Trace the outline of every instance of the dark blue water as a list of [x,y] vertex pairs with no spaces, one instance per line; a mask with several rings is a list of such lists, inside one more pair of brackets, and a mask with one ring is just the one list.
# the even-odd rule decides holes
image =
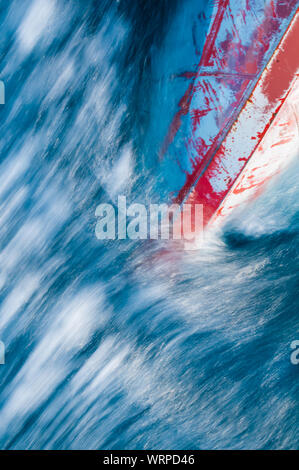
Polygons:
[[[264,449],[298,448],[298,367],[290,363],[290,344],[299,336],[298,265],[299,220],[298,215],[298,160],[268,187],[266,194],[241,209],[219,232],[208,235],[202,250],[160,256],[160,243],[98,240],[95,235],[95,209],[100,202],[115,202],[118,194],[125,194],[130,201],[155,201],[165,197],[165,174],[158,164],[157,148],[185,83],[170,76],[194,64],[194,31],[189,31],[190,19],[205,3],[191,0],[129,1],[0,0],[0,77],[6,84],[6,105],[0,107],[1,138],[0,143],[0,304],[0,339],[6,345],[6,364],[0,366],[0,448],[9,449],[187,449],[251,448]],[[204,24],[195,35],[198,41],[206,33]]]

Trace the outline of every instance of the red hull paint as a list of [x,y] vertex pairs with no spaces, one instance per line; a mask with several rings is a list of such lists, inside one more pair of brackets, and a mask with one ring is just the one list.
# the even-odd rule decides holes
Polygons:
[[[237,14],[233,15],[229,0],[220,3],[205,44],[197,72],[191,76],[192,81],[180,104],[178,112],[174,119],[162,148],[162,154],[175,138],[183,115],[190,117],[190,134],[188,144],[192,151],[192,171],[188,173],[185,184],[179,191],[175,203],[204,204],[204,224],[217,223],[235,207],[245,200],[259,193],[267,181],[281,170],[299,151],[299,126],[299,55],[297,49],[299,42],[299,9],[294,11],[294,6],[298,5],[298,1],[287,2],[276,0],[267,3],[264,13],[264,18],[251,35],[251,44],[243,45],[241,35],[238,38],[238,27],[233,27],[231,32],[226,31],[227,40],[223,40],[222,23],[231,16],[231,25],[236,20]],[[268,64],[262,63],[270,46],[270,40],[274,34],[281,38]],[[232,96],[231,103],[226,103],[225,113],[220,95],[223,89]],[[289,18],[293,10],[293,16],[283,30],[282,25],[285,18]],[[214,135],[210,132],[209,123],[216,123]],[[204,135],[209,132],[208,140]],[[213,77],[213,81],[209,81],[209,77]]]
[[[224,201],[230,194],[230,190],[236,191],[240,190],[241,181],[248,179],[246,167],[251,158],[257,159],[263,148],[262,142],[266,140],[266,147],[263,151],[268,155],[268,168],[270,169],[274,159],[273,150],[274,146],[282,146],[280,154],[275,157],[282,160],[289,159],[299,149],[297,137],[298,133],[297,120],[299,121],[299,106],[291,107],[292,101],[298,88],[297,74],[299,70],[299,55],[294,45],[299,43],[299,11],[298,11],[288,30],[234,124],[202,176],[189,196],[186,202],[190,204],[204,204],[204,223],[206,224],[217,215],[228,213],[229,201]],[[270,176],[265,169],[253,186],[260,189]],[[281,139],[274,129],[280,125],[282,120],[286,121],[284,127],[284,134],[290,136],[286,139]],[[212,182],[215,178],[219,180],[223,189],[219,191]],[[247,145],[242,149],[242,139],[248,139]],[[232,163],[236,164],[233,171],[231,169]],[[242,191],[247,191],[244,185]],[[293,84],[293,93],[290,92]],[[255,163],[259,166],[259,161]],[[294,141],[296,145],[294,150]],[[222,207],[226,208],[225,212]]]

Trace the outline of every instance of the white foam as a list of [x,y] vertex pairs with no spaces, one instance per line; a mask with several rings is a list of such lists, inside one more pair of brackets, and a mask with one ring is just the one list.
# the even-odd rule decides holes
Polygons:
[[0,330],[10,322],[15,316],[21,308],[28,302],[30,298],[37,290],[39,286],[40,280],[39,276],[36,274],[27,274],[24,278],[20,280],[7,297],[1,309],[0,326]]
[[35,0],[25,18],[21,24],[18,31],[18,37],[20,45],[22,52],[29,53],[34,47],[40,39],[42,35],[46,33],[47,26],[52,18],[55,10],[55,0]]

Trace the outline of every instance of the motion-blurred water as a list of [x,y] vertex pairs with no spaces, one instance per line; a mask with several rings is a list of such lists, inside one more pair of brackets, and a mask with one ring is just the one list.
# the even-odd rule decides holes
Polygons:
[[[98,0],[0,0],[0,77],[6,84],[6,105],[0,107],[1,142],[0,193],[0,290],[0,339],[6,345],[6,364],[0,366],[0,447],[10,449],[141,449],[298,448],[298,368],[290,363],[290,343],[298,338],[298,278],[297,249],[299,237],[298,200],[298,162],[270,186],[265,194],[236,213],[221,231],[208,237],[203,250],[159,256],[160,243],[122,241],[100,242],[95,235],[95,208],[102,202],[115,202],[118,194],[125,194],[131,202],[156,199],[160,181],[163,190],[155,143],[167,109],[170,115],[177,102],[175,94],[187,85],[166,76],[180,58],[176,54],[186,57],[172,41],[183,41],[189,18],[202,2],[167,0]],[[153,104],[156,100],[164,100],[155,136]]]

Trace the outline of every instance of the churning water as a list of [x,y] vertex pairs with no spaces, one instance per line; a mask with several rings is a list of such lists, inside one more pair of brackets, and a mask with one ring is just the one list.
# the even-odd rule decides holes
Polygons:
[[[180,61],[187,60],[180,48],[195,8],[205,2],[166,0],[156,1],[94,0],[0,0],[0,78],[5,82],[6,104],[0,107],[0,222],[0,339],[6,346],[6,364],[0,366],[0,448],[11,449],[139,449],[298,448],[298,367],[290,362],[290,343],[298,338],[298,180],[298,162],[271,184],[264,195],[235,214],[220,232],[209,235],[200,252],[163,252],[158,242],[100,241],[95,237],[95,208],[102,202],[115,202],[118,194],[125,194],[131,201],[164,200],[164,176],[158,164],[157,147],[160,132],[176,104],[180,89],[187,86],[166,74],[181,69]],[[165,104],[155,111],[157,100]]]

